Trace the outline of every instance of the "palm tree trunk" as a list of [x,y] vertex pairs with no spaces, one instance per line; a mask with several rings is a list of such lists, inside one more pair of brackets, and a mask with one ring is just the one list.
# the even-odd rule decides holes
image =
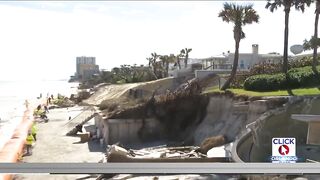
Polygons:
[[288,44],[289,28],[289,18],[290,8],[286,8],[285,11],[285,22],[284,39],[284,46],[283,61],[283,65],[282,70],[283,68],[283,73],[285,73],[286,74],[288,70]]
[[177,63],[180,71],[181,68],[180,59],[180,58],[178,56],[177,61]]
[[160,78],[157,76],[157,74],[156,63],[154,63],[156,62],[152,63],[153,67],[153,73],[156,79]]
[[186,69],[187,67],[188,59],[188,55],[186,55],[185,58],[184,62],[185,66]]
[[221,89],[222,90],[226,90],[230,85],[236,74],[237,69],[238,65],[239,53],[239,49],[240,39],[236,40],[235,41],[235,53],[234,58],[233,65],[230,77],[228,79],[224,84]]
[[166,77],[170,76],[169,75],[168,73],[169,69],[169,62],[166,62]]
[[[313,58],[312,69],[314,73],[318,74],[316,67],[318,63],[317,60],[317,50],[318,46],[316,43],[314,48],[313,46],[314,50],[313,48]],[[314,37],[313,37],[315,41],[318,39],[318,28],[319,14],[317,10],[316,9],[316,13],[314,27]],[[317,6],[319,2],[317,0]]]

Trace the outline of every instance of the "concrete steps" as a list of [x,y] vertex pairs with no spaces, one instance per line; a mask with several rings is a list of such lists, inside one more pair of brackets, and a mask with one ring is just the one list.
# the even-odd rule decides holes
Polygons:
[[77,129],[76,126],[78,125],[82,125],[89,121],[91,119],[96,116],[96,113],[94,108],[93,107],[89,107],[85,109],[79,115],[72,119],[67,123],[64,126],[64,130],[63,132],[67,135],[75,135],[77,133]]

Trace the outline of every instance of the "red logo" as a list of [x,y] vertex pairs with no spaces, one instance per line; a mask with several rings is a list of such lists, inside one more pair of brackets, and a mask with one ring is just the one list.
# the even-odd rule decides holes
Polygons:
[[287,155],[289,152],[289,147],[286,145],[281,145],[278,150],[278,152],[282,155]]

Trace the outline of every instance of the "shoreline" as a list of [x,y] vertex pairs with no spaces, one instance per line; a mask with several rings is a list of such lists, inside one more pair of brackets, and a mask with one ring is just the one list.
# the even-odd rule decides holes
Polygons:
[[[8,142],[14,138],[16,138],[16,134],[23,129],[21,129],[28,121],[26,120],[30,119],[30,110],[26,109],[23,113],[22,111],[22,116],[18,118],[21,120],[15,124],[13,129],[11,129],[6,132],[8,134],[5,134],[2,130],[0,133],[0,153],[2,152]],[[6,128],[6,126],[2,126],[5,128]],[[1,163],[1,158],[0,161]]]
[[[10,132],[10,134],[3,134],[2,130],[0,134],[0,139],[4,140],[5,141],[0,141],[0,163],[2,162],[6,162],[9,160],[7,159],[2,159],[3,153],[8,152],[7,150],[8,146],[12,146],[11,143],[17,140],[21,140],[23,142],[18,142],[24,144],[28,132],[32,125],[33,121],[35,121],[34,117],[33,116],[33,111],[37,105],[38,104],[45,101],[43,100],[45,99],[35,99],[31,100],[28,100],[28,106],[25,105],[24,111],[20,113],[23,115],[15,117],[20,119],[20,121],[16,123],[14,128]],[[24,149],[14,149],[15,153],[17,153],[20,155],[23,150]],[[17,158],[14,162],[17,162]],[[13,161],[13,159],[10,161],[9,162]]]
[[[31,127],[33,120],[34,120],[31,115],[32,110],[30,110],[34,107],[29,105],[25,110],[22,117],[20,122],[17,125],[13,131],[11,135],[7,135],[11,137],[9,139],[5,138],[3,134],[0,134],[0,138],[1,138],[5,139],[2,142],[2,146],[0,150],[0,163],[15,163],[19,162],[19,159],[23,156],[26,137],[28,132]],[[12,179],[13,175],[14,174],[0,174],[0,179],[4,180],[8,180]]]

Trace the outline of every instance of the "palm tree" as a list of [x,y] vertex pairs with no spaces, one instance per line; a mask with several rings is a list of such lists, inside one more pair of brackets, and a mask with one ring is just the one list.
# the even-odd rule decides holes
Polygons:
[[243,6],[241,5],[237,5],[233,3],[224,3],[224,7],[222,11],[219,13],[218,17],[221,17],[223,21],[228,22],[226,23],[232,22],[234,25],[233,31],[235,43],[235,49],[234,60],[232,69],[231,74],[227,81],[224,84],[221,89],[223,90],[227,89],[230,85],[231,82],[234,78],[236,74],[238,64],[239,54],[239,50],[240,40],[244,38],[245,38],[245,34],[242,30],[242,26],[246,25],[247,24],[251,24],[254,22],[258,23],[259,17],[259,16],[255,10],[253,9],[253,5],[247,5]]
[[159,56],[160,55],[156,55],[158,54],[154,52],[155,53],[151,53],[151,57],[147,58],[149,67],[151,67],[154,77],[157,79],[159,78],[157,74],[158,68],[159,70],[158,65],[156,61]]
[[318,65],[317,56],[317,48],[319,47],[320,43],[320,39],[318,37],[318,25],[320,9],[320,0],[316,0],[315,18],[314,27],[314,34],[309,41],[305,40],[303,44],[304,50],[308,50],[313,49],[313,56],[312,69],[314,73],[318,74],[316,67]]
[[[314,27],[314,37],[313,37],[316,42],[319,42],[318,37],[318,25],[320,10],[320,0],[316,0],[315,20]],[[316,67],[318,63],[317,60],[317,50],[319,43],[315,43],[313,49],[314,47],[313,52],[313,71],[317,73],[317,71]]]
[[167,73],[168,77],[169,75],[169,63],[173,63],[172,64],[176,63],[177,58],[174,54],[170,54],[168,58],[168,63],[166,67]]
[[176,55],[176,62],[177,64],[179,69],[181,69],[180,58],[184,56],[183,55],[180,51],[180,53]]
[[151,53],[152,59],[152,64],[153,72],[156,77],[157,80],[159,78],[158,73],[157,74],[159,67],[158,69],[158,65],[156,61],[159,56],[158,54],[154,52],[155,53]]
[[163,77],[167,77],[168,76],[169,62],[169,56],[167,55],[162,55],[158,58],[161,60],[162,64],[162,69]]
[[151,67],[153,62],[152,60],[154,59],[151,57],[145,59],[149,60],[148,61],[148,66]]
[[185,67],[186,68],[187,68],[189,53],[193,50],[190,48],[191,49],[186,48],[184,50],[183,48],[180,52],[181,55],[185,57],[184,61]]
[[284,73],[287,73],[288,69],[288,44],[289,26],[289,16],[291,7],[294,6],[296,10],[300,10],[304,13],[305,5],[309,6],[311,4],[311,0],[273,0],[273,2],[270,1],[272,0],[268,0],[267,5],[265,6],[268,10],[269,8],[271,12],[273,12],[279,7],[284,6],[285,18],[284,40],[284,46],[283,61],[283,65],[282,69]]

